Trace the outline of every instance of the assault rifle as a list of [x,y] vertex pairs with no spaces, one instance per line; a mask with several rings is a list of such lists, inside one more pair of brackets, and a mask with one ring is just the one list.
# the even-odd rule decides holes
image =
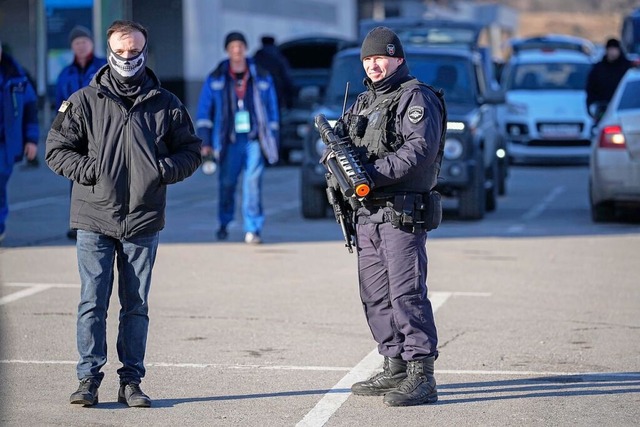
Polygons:
[[365,198],[373,187],[373,182],[364,168],[348,137],[339,138],[334,131],[324,115],[320,114],[315,117],[315,123],[319,131],[322,140],[327,146],[329,150],[323,162],[329,173],[325,175],[327,182],[327,194],[328,200],[332,207],[337,221],[340,225],[345,239],[345,245],[352,254],[354,241],[355,231],[353,223],[353,213],[358,206],[358,202]]

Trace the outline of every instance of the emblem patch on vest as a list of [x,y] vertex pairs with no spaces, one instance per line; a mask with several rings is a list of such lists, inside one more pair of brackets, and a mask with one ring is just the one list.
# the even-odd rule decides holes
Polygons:
[[424,115],[424,108],[421,106],[413,106],[408,109],[408,117],[410,121],[411,122],[415,124],[419,122],[423,119]]

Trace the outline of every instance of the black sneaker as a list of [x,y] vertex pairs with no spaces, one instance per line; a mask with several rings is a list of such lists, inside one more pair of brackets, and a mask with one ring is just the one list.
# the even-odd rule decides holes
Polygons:
[[121,384],[119,389],[118,398],[118,402],[127,404],[130,407],[151,407],[151,400],[141,389],[139,384],[135,383],[128,383],[126,384]]
[[226,227],[222,226],[218,229],[218,230],[216,234],[218,240],[226,240],[228,237],[228,233]]
[[70,395],[70,404],[80,404],[86,406],[92,406],[98,404],[98,392],[99,382],[91,378],[86,378],[80,381],[77,391]]

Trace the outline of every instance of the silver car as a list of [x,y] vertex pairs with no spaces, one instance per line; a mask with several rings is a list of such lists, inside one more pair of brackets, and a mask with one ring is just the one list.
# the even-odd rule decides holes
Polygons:
[[615,218],[617,207],[626,206],[640,208],[640,69],[634,68],[629,70],[622,79],[612,99],[594,131],[591,143],[590,164],[590,196],[592,219],[597,222],[609,221]]

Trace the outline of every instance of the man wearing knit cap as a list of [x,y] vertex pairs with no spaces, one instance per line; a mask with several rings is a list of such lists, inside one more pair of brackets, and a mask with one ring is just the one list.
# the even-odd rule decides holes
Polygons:
[[278,139],[279,117],[276,89],[271,76],[255,64],[252,58],[247,57],[247,43],[243,33],[233,32],[226,35],[224,45],[228,58],[219,63],[215,70],[208,76],[202,88],[199,101],[196,124],[198,134],[203,140],[201,155],[206,158],[213,158],[219,165],[219,202],[218,211],[219,227],[217,231],[218,240],[227,240],[229,223],[233,220],[235,211],[235,193],[239,177],[242,172],[242,206],[243,226],[245,234],[244,241],[249,244],[262,244],[262,231],[264,220],[262,201],[262,179],[266,163],[275,164],[278,160]]
[[[88,85],[93,77],[99,69],[107,63],[105,58],[94,56],[94,45],[91,32],[85,27],[77,25],[69,32],[69,43],[74,56],[72,63],[65,67],[60,73],[57,78],[55,106],[57,110],[62,104],[66,100],[76,91]],[[78,232],[74,229],[69,229],[66,236],[70,239],[75,240]],[[69,182],[72,188],[73,181]]]
[[608,103],[611,99],[620,81],[628,69],[632,67],[632,63],[626,56],[621,48],[620,42],[617,39],[613,38],[608,40],[605,46],[606,50],[604,55],[600,62],[596,63],[592,68],[588,76],[586,89],[587,95],[587,108],[597,102]]
[[366,318],[379,352],[384,358],[383,371],[366,380],[353,384],[352,391],[355,395],[384,396],[383,402],[389,406],[411,406],[438,401],[433,361],[438,357],[436,330],[431,303],[427,296],[427,260],[426,245],[427,231],[438,226],[442,214],[439,196],[434,190],[442,157],[446,124],[446,109],[441,94],[410,75],[402,45],[396,34],[386,27],[377,27],[367,35],[361,47],[361,60],[367,76],[364,83],[368,90],[361,94],[337,124],[336,133],[348,136],[362,154],[364,167],[373,181],[373,189],[355,212],[355,230],[357,246],[360,294]]

